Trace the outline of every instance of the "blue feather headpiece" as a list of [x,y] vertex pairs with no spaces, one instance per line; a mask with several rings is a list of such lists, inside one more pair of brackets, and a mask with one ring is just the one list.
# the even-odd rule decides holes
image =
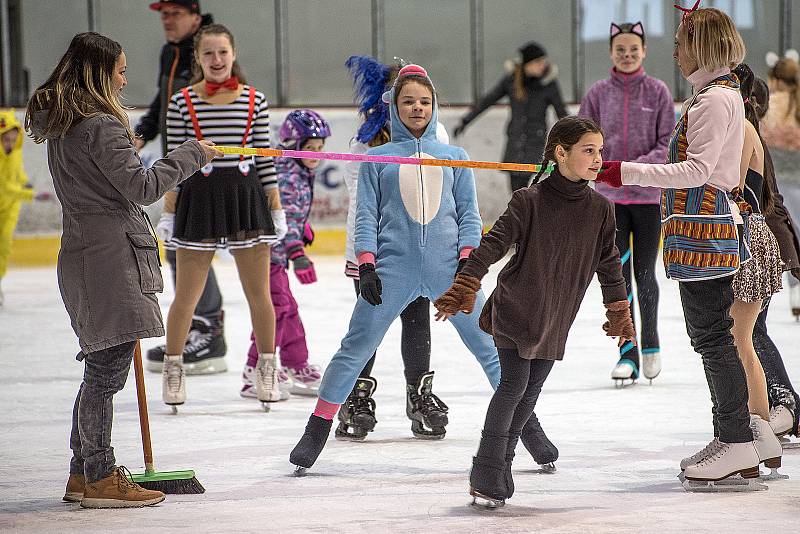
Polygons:
[[351,56],[345,64],[353,78],[354,88],[354,101],[364,118],[364,122],[359,128],[356,138],[359,142],[366,143],[372,139],[389,120],[389,106],[382,101],[382,95],[388,84],[392,68],[369,56]]

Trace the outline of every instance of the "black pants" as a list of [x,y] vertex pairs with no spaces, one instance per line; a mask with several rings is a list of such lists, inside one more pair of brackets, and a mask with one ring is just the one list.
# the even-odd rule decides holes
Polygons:
[[[407,384],[416,386],[422,376],[430,370],[431,345],[429,300],[424,297],[419,297],[408,305],[400,316],[402,325],[401,340],[401,353],[404,364],[404,372]],[[376,356],[374,353],[360,373],[360,377],[370,377]],[[356,295],[360,293],[359,279],[354,279]]]
[[[218,285],[213,267],[210,266],[206,283],[200,299],[193,314],[201,317],[214,319],[219,317],[222,307],[222,296]],[[175,287],[176,277],[176,251],[167,249],[166,254],[168,262],[171,268],[173,287]]]
[[[641,337],[640,347],[645,354],[659,351],[659,339],[657,330],[659,291],[655,273],[655,266],[661,234],[660,211],[659,205],[635,205],[615,204],[615,212],[617,229],[616,236],[616,245],[619,250],[632,318],[634,317],[634,301],[638,300],[640,315],[642,324],[639,330]],[[620,348],[620,358],[628,359],[635,363],[638,370],[640,364],[639,349],[634,343],[628,342]],[[634,299],[632,277],[636,280],[637,299]]]
[[788,406],[797,416],[800,405],[800,399],[790,380],[779,350],[769,336],[767,330],[767,317],[770,300],[766,299],[762,310],[756,321],[753,333],[753,343],[766,376],[770,407],[781,405]]
[[70,474],[84,474],[88,483],[95,482],[110,475],[115,467],[115,458],[111,440],[113,416],[113,395],[124,388],[134,353],[136,342],[127,342],[107,349],[90,353],[84,357],[85,372],[73,408],[72,425],[70,444],[73,454],[70,464]]
[[506,449],[498,450],[492,437],[501,436],[512,436],[518,438],[524,426],[532,416],[544,382],[552,369],[555,360],[527,359],[520,357],[516,349],[498,349],[498,353],[501,370],[500,382],[489,404],[484,424],[483,433],[488,439],[482,439],[476,456],[501,459],[505,457]]
[[726,443],[752,442],[753,436],[749,426],[748,393],[744,369],[738,355],[730,329],[734,324],[729,312],[733,303],[732,276],[717,279],[678,283],[687,330],[693,349],[701,355],[711,395],[714,435]]

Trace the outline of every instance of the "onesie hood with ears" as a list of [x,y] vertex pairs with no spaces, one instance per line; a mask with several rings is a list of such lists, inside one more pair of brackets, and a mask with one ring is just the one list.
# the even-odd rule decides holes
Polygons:
[[[383,94],[383,101],[389,104],[390,112],[390,124],[391,138],[392,142],[414,141],[417,139],[402,122],[400,118],[395,99],[398,81],[405,76],[414,75],[421,76],[430,80],[425,69],[419,65],[409,64],[404,67],[400,70],[394,83],[390,89]],[[438,120],[438,104],[434,90],[431,119],[422,135],[420,139],[436,141],[437,126]]]
[[15,145],[12,150],[12,152],[22,148],[24,132],[23,131],[20,122],[17,120],[13,109],[7,109],[3,110],[0,110],[0,135],[17,128],[19,134]]

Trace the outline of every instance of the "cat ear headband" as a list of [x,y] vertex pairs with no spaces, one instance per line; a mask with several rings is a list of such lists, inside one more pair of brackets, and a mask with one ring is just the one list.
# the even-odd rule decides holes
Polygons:
[[644,43],[645,35],[644,30],[641,21],[638,21],[628,28],[626,24],[624,28],[612,22],[610,26],[610,39],[612,39],[618,35],[628,33],[633,34],[639,36]]

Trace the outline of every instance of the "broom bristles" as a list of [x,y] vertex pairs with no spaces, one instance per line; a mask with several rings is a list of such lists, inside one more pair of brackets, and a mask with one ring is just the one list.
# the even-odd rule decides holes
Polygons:
[[136,484],[146,489],[160,491],[166,494],[203,494],[205,490],[201,483],[194,477],[177,480],[161,480],[141,481]]

